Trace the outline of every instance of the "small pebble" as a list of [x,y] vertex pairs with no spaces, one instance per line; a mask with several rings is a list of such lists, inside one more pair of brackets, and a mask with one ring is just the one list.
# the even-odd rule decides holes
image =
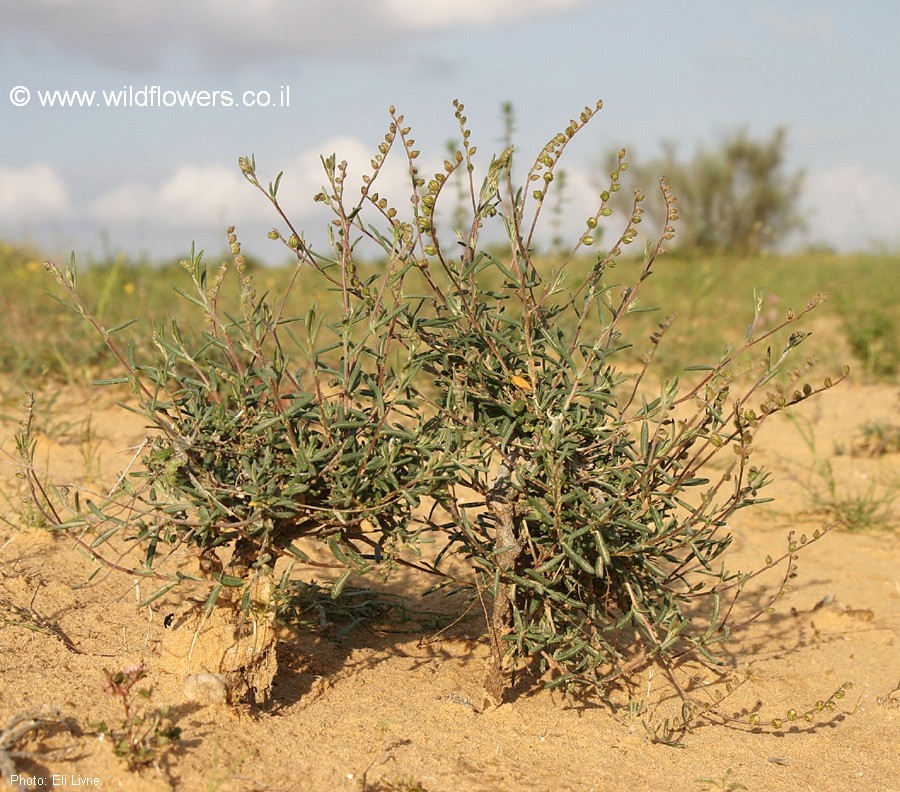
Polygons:
[[184,684],[184,692],[188,699],[199,703],[212,705],[225,704],[228,700],[228,684],[226,679],[222,674],[204,673],[197,673],[186,676]]

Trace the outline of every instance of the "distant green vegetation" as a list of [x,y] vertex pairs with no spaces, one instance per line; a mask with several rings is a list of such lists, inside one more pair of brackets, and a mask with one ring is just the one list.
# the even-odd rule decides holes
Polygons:
[[[80,382],[109,370],[112,362],[101,339],[80,317],[60,305],[51,295],[61,299],[63,292],[44,268],[45,257],[40,251],[0,242],[0,309],[5,319],[5,332],[0,340],[0,368],[8,377],[36,388],[38,379],[69,382]],[[152,344],[149,327],[177,319],[188,333],[198,333],[204,328],[189,311],[190,306],[173,291],[172,284],[186,284],[190,281],[177,260],[160,264],[136,263],[121,256],[113,260],[86,265],[80,260],[79,283],[93,310],[110,328],[136,318],[140,321],[122,332],[122,337],[133,339],[139,352]],[[260,292],[283,284],[284,270],[261,271],[257,285]],[[223,294],[224,305],[237,307],[239,298],[226,289]],[[213,270],[221,259],[211,258],[208,263]]]
[[[738,257],[718,256],[695,260],[664,258],[644,288],[641,301],[645,305],[663,305],[677,316],[661,353],[666,354],[665,368],[674,373],[688,360],[717,357],[725,343],[737,344],[753,316],[754,288],[762,292],[761,322],[774,326],[790,309],[798,313],[818,293],[828,294],[830,300],[818,310],[812,322],[812,335],[803,347],[807,355],[814,354],[826,368],[850,363],[856,379],[891,381],[900,370],[900,314],[896,308],[900,295],[900,257],[894,255],[837,255],[826,253],[785,256]],[[659,314],[647,314],[648,328],[663,319]]]
[[[900,371],[900,255],[808,254],[788,256],[712,256],[691,260],[672,255],[659,261],[654,276],[642,288],[640,308],[664,305],[666,312],[648,311],[631,323],[635,360],[649,348],[649,336],[668,315],[676,316],[659,351],[661,370],[674,375],[689,362],[717,360],[726,344],[738,344],[753,317],[754,288],[762,294],[761,322],[776,325],[790,309],[798,313],[818,293],[828,293],[829,301],[815,312],[813,334],[803,348],[827,369],[850,363],[857,381],[893,381]],[[0,366],[7,376],[35,387],[37,378],[69,382],[102,373],[110,364],[101,340],[80,319],[48,296],[62,294],[44,268],[41,252],[9,244],[0,244],[0,305],[7,329],[0,341]],[[161,264],[133,263],[122,257],[79,269],[80,292],[92,301],[91,309],[111,327],[135,318],[140,322],[122,332],[139,346],[148,344],[147,325],[177,318],[183,331],[196,334],[203,330],[186,302],[174,293],[171,284],[189,285],[189,278],[176,261]],[[288,268],[251,267],[258,293],[281,292],[290,273]],[[292,310],[301,315],[315,301],[325,312],[335,296],[322,288],[319,279],[312,278]],[[637,264],[624,261],[609,273],[608,281],[628,283]],[[224,290],[223,303],[237,308],[239,296]],[[220,260],[212,256],[207,262],[212,271]]]

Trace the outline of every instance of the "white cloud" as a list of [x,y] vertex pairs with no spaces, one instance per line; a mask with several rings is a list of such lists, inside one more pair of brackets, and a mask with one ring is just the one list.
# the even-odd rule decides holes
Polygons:
[[90,207],[91,214],[100,221],[111,223],[128,223],[138,221],[181,228],[216,223],[225,224],[224,219],[239,212],[245,213],[253,209],[244,198],[251,191],[236,168],[231,169],[221,166],[200,167],[193,165],[183,165],[175,170],[169,178],[157,185],[135,182],[120,185],[93,202]]
[[382,4],[395,23],[409,30],[438,30],[463,24],[473,27],[484,27],[500,23],[507,25],[538,16],[570,11],[586,4],[583,0],[489,0],[455,0],[451,3],[429,2],[402,0],[382,0]]
[[76,52],[94,60],[123,67],[142,68],[160,63],[171,47],[188,45],[191,51],[221,68],[275,58],[370,51],[376,42],[389,40],[394,47],[399,39],[423,32],[513,24],[536,17],[571,11],[597,0],[457,0],[451,3],[417,0],[200,0],[188,3],[181,0],[5,0],[1,36],[14,43],[21,40],[48,41],[64,52]]
[[[90,211],[93,218],[105,223],[135,223],[179,229],[246,223],[278,225],[279,217],[269,202],[243,178],[236,163],[231,167],[185,164],[177,167],[169,177],[159,183],[131,182],[117,186],[91,203]],[[373,152],[357,139],[339,136],[302,152],[291,161],[278,164],[284,171],[278,194],[279,201],[291,218],[299,221],[316,213],[313,197],[327,183],[320,156],[336,153],[338,162],[345,159],[349,164],[347,181],[348,203],[355,201],[362,183],[361,176],[371,170],[369,165]],[[389,159],[389,164],[376,183],[377,189],[387,195],[409,194],[408,179],[401,163]],[[258,162],[258,178],[265,187],[278,173]]]
[[869,170],[858,164],[845,164],[828,168],[811,169],[807,174],[804,193],[809,211],[809,232],[813,241],[823,240],[842,251],[861,250],[877,246],[900,247],[900,183],[883,174]]
[[70,214],[71,206],[65,185],[60,175],[49,165],[40,163],[22,168],[10,168],[0,166],[0,216],[7,223],[33,219],[37,216],[57,218]]
[[761,12],[761,18],[764,24],[782,37],[791,41],[800,42],[810,42],[819,47],[829,54],[838,57],[845,54],[838,29],[833,18],[830,14],[824,13],[791,17],[766,9]]
[[[170,254],[192,239],[201,240],[201,245],[214,250],[223,244],[225,227],[232,225],[258,241],[252,249],[255,254],[268,255],[264,234],[273,226],[288,231],[269,201],[245,180],[235,160],[231,165],[182,163],[160,180],[135,179],[117,184],[98,195],[65,180],[62,174],[46,163],[17,168],[0,166],[0,235],[19,235],[24,227],[31,234],[52,235],[63,249],[72,246],[75,235],[82,240],[104,234],[120,243],[149,247],[151,254]],[[372,146],[348,136],[330,138],[283,161],[272,163],[258,162],[258,176],[264,187],[275,178],[280,167],[284,172],[278,195],[279,201],[295,228],[320,245],[325,241],[325,230],[333,214],[312,199],[328,183],[320,157],[332,154],[348,163],[345,206],[352,206],[359,198],[363,175],[371,175]],[[409,212],[410,179],[399,139],[373,186],[403,214]],[[421,166],[425,174],[441,168],[439,161]]]

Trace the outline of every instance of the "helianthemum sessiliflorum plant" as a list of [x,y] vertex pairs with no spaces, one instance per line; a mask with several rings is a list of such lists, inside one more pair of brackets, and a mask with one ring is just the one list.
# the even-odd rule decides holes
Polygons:
[[[188,670],[226,673],[235,699],[251,693],[258,703],[267,700],[276,668],[274,620],[280,593],[289,589],[289,570],[275,579],[275,563],[282,557],[300,566],[340,570],[331,592],[337,598],[350,575],[390,563],[419,536],[413,513],[422,499],[441,489],[453,469],[412,397],[411,384],[422,364],[401,345],[402,271],[390,273],[374,291],[361,282],[349,257],[338,262],[301,258],[286,289],[275,304],[256,297],[232,230],[228,232],[235,259],[210,277],[200,255],[183,262],[193,281],[194,294],[175,288],[205,316],[207,329],[199,339],[188,340],[175,322],[154,332],[159,358],[145,365],[135,361],[133,347],[117,342],[118,327],[107,330],[90,313],[78,290],[76,268],[48,265],[67,294],[66,304],[95,326],[127,374],[105,382],[131,385],[138,411],[155,430],[143,446],[143,468],[120,477],[117,488],[100,501],[42,483],[33,471],[34,443],[29,419],[18,437],[34,499],[51,524],[73,538],[102,564],[126,571],[104,554],[103,544],[123,540],[143,548],[143,560],[129,572],[160,583],[143,604],[148,605],[180,583],[208,588],[205,607],[176,625],[172,662]],[[320,318],[312,307],[300,318],[286,316],[284,308],[299,277],[310,277],[310,259],[320,276],[341,290],[339,314]],[[239,279],[241,314],[230,317],[219,304],[220,289],[231,272]],[[199,563],[197,571],[168,573],[165,562],[172,550],[186,545],[193,550]],[[325,545],[333,557],[332,562],[312,558],[312,545]],[[206,646],[195,637],[204,630],[210,635]]]
[[[638,191],[626,202],[623,232],[599,253],[600,226],[611,214],[626,163],[625,151],[568,253],[543,263],[536,254],[541,215],[551,197],[561,156],[600,107],[587,108],[540,151],[517,188],[511,146],[491,160],[483,177],[476,177],[475,151],[462,104],[454,104],[463,145],[434,172],[424,173],[405,119],[392,110],[389,131],[359,181],[335,155],[323,159],[326,183],[315,199],[334,211],[327,251],[319,253],[292,224],[277,195],[282,174],[266,186],[258,180],[254,157],[240,158],[241,172],[270,201],[284,225],[268,234],[297,256],[292,284],[307,278],[327,284],[337,296],[333,307],[290,314],[288,293],[273,302],[255,298],[235,236],[230,237],[243,296],[241,317],[224,318],[215,303],[226,266],[210,282],[198,257],[186,263],[197,290],[190,300],[207,315],[209,328],[200,345],[190,349],[175,327],[157,333],[161,359],[140,367],[87,312],[77,295],[74,270],[56,273],[76,309],[94,322],[124,366],[140,405],[157,430],[146,451],[145,471],[125,479],[106,505],[79,509],[69,521],[46,505],[48,520],[63,527],[110,522],[110,506],[126,504],[136,516],[120,527],[146,548],[145,573],[155,575],[161,547],[185,542],[196,549],[212,602],[225,586],[241,614],[271,613],[277,556],[316,566],[309,542],[326,544],[344,576],[398,563],[467,586],[485,605],[490,652],[485,687],[487,703],[501,703],[516,669],[533,662],[550,685],[601,691],[653,664],[663,667],[684,699],[684,722],[723,714],[680,684],[677,670],[690,658],[715,666],[717,645],[768,608],[794,574],[796,553],[807,537],[791,538],[785,552],[751,572],[730,571],[723,563],[735,511],[758,503],[770,476],[752,460],[754,436],[768,417],[831,386],[830,379],[815,387],[782,375],[805,334],[791,329],[822,297],[763,331],[753,321],[744,341],[711,364],[690,366],[689,384],[654,378],[651,364],[670,322],[662,321],[637,365],[628,331],[642,291],[674,233],[677,200],[661,180],[668,218],[628,278],[622,252],[637,238],[644,196]],[[748,611],[734,608],[749,580],[781,564],[786,571],[768,603]],[[396,202],[375,189],[390,154],[399,148],[410,178],[408,201]],[[461,180],[466,201],[445,213],[457,223],[448,229],[438,207],[458,199]],[[417,543],[426,536],[441,548],[435,557],[419,558]],[[766,351],[756,368],[738,370],[756,348]],[[223,568],[218,550],[231,548],[229,567]],[[461,576],[458,559],[474,572]]]
[[[480,186],[473,180],[474,152],[462,106],[456,105],[464,147],[440,174],[422,178],[400,117],[391,127],[404,141],[415,191],[413,236],[408,244],[428,284],[427,309],[405,317],[424,375],[419,398],[442,420],[431,425],[458,460],[452,487],[441,501],[452,517],[444,527],[453,552],[468,557],[479,571],[477,586],[492,597],[488,623],[493,648],[486,683],[487,700],[499,704],[517,661],[534,657],[554,685],[603,687],[653,662],[670,670],[691,654],[715,664],[714,649],[739,622],[753,621],[760,610],[733,619],[735,601],[748,581],[760,573],[728,572],[720,558],[732,540],[726,525],[735,511],[758,503],[769,474],[752,463],[753,438],[767,417],[832,385],[799,384],[787,391],[775,380],[805,333],[785,331],[821,301],[819,296],[773,329],[756,333],[754,321],[744,343],[711,365],[689,367],[698,373],[690,387],[671,379],[650,385],[649,368],[668,323],[662,322],[637,373],[629,361],[625,336],[629,316],[638,309],[641,285],[652,273],[677,220],[676,198],[659,182],[669,212],[658,243],[648,245],[636,277],[615,287],[613,270],[624,248],[636,238],[643,194],[634,194],[622,234],[606,251],[591,255],[626,164],[623,151],[596,208],[567,256],[543,268],[535,256],[536,232],[564,149],[596,110],[589,107],[540,151],[518,189],[512,183],[512,149],[493,159]],[[457,230],[459,244],[444,244],[435,212],[449,177],[459,169],[469,184],[470,224]],[[755,374],[739,386],[733,371],[748,352],[781,337],[782,349],[771,349]],[[501,255],[480,244],[486,225],[500,221],[509,243]],[[765,565],[785,564],[785,581],[794,573],[794,553],[804,537]],[[726,460],[711,476],[709,463],[715,456]]]

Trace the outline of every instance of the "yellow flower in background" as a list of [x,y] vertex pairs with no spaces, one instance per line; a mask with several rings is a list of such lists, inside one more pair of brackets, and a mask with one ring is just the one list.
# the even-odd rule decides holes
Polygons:
[[129,282],[124,284],[123,289],[124,293],[129,295],[134,293],[136,289],[135,283]]

